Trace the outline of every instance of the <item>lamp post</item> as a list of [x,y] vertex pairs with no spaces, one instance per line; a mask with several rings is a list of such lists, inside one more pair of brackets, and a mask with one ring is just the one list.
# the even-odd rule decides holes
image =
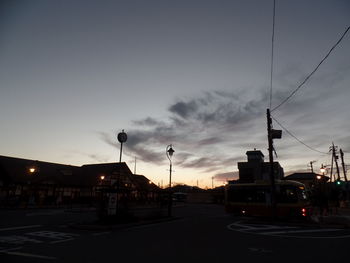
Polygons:
[[171,217],[172,213],[172,192],[171,185],[172,167],[172,159],[171,161],[174,151],[171,144],[166,147],[166,155],[169,160],[170,164],[169,177],[169,192],[168,209],[168,216]]
[[325,166],[322,164],[321,163],[321,167],[320,170],[323,176],[324,176],[326,171],[327,171]]
[[120,150],[120,154],[119,163],[121,163],[122,157],[122,152],[123,142],[124,144],[127,140],[127,135],[124,131],[123,129],[122,132],[119,133],[117,137],[119,142],[120,142],[121,145]]

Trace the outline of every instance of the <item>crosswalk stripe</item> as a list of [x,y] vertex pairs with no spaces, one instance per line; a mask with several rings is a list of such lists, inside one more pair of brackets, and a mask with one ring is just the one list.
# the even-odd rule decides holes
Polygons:
[[5,228],[1,228],[0,231],[4,231],[17,230],[31,228],[35,228],[43,226],[41,225],[30,225],[26,226],[22,226],[14,227]]
[[54,257],[39,255],[33,254],[21,252],[5,252],[6,254],[18,256],[28,257],[37,258],[53,260],[58,258]]

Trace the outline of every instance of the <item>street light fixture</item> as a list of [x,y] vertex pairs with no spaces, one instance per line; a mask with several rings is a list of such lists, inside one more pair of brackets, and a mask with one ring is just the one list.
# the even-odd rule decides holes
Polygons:
[[171,144],[166,147],[166,155],[169,160],[170,164],[169,177],[169,192],[168,209],[168,216],[171,217],[172,211],[172,196],[171,185],[172,167],[172,160],[171,160],[174,153],[175,152],[172,147],[172,144]]
[[324,167],[322,163],[321,166],[320,170],[323,175],[325,175],[326,170],[327,172],[325,165]]
[[119,133],[117,137],[117,138],[121,145],[120,148],[120,154],[119,163],[121,163],[122,158],[122,154],[123,142],[124,144],[127,140],[127,135],[124,131],[123,129],[122,132]]

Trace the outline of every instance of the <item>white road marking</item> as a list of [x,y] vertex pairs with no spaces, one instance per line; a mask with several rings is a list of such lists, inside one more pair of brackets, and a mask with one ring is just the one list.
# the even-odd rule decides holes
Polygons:
[[315,235],[317,236],[301,235],[297,235],[304,233],[317,233],[332,232],[343,231],[344,229],[335,228],[329,229],[307,229],[300,227],[279,226],[269,225],[259,225],[245,224],[241,221],[237,221],[226,226],[230,230],[239,232],[244,233],[259,235],[266,235],[279,237],[290,238],[325,239],[333,239],[346,238],[350,238],[349,234],[345,235],[345,232],[343,235],[331,236],[323,236]]
[[0,247],[0,253],[5,253],[9,251],[18,250],[23,248],[21,247],[8,248],[4,248]]
[[0,243],[17,244],[22,244],[26,242],[37,243],[42,243],[42,241],[35,239],[24,236],[12,235],[10,236],[0,236]]
[[26,235],[28,235],[32,236],[48,238],[53,239],[61,239],[59,240],[66,239],[70,239],[76,236],[80,236],[78,234],[68,233],[59,232],[47,231],[38,231],[34,232],[26,233]]
[[5,254],[19,256],[27,257],[38,258],[52,260],[58,259],[56,257],[52,257],[48,256],[40,255],[33,254],[21,252],[5,252]]
[[69,238],[71,239],[65,239],[61,240],[51,241],[50,244],[62,243],[63,242],[74,240],[74,238]]
[[30,225],[26,226],[22,226],[14,227],[5,228],[1,228],[0,231],[4,231],[17,230],[32,228],[35,228],[43,226],[41,225]]
[[265,232],[261,232],[258,234],[269,235],[285,234],[302,233],[309,233],[322,232],[326,232],[339,231],[342,229],[305,229],[301,230],[293,230],[279,231]]
[[[253,231],[251,232],[258,230],[270,230],[277,229],[275,230],[288,229],[297,229],[298,227],[285,226],[269,225],[247,225],[241,224],[241,221],[238,221],[227,226],[228,229],[232,230],[236,230],[244,232],[248,232]],[[233,226],[239,227],[241,229],[234,229]]]

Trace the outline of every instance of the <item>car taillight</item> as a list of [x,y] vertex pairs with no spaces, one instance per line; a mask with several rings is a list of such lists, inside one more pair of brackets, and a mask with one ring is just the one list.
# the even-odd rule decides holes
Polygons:
[[302,216],[305,217],[306,215],[307,210],[304,208],[302,208],[301,211]]

